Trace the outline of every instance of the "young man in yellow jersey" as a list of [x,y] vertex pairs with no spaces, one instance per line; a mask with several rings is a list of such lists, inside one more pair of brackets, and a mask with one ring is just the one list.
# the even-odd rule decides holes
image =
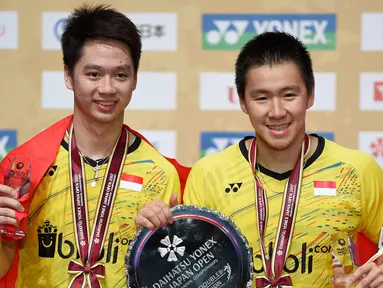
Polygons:
[[[8,273],[1,284],[9,288],[16,279],[16,287],[122,287],[126,285],[124,261],[129,242],[136,232],[134,218],[144,203],[158,198],[168,203],[176,202],[181,192],[180,185],[181,170],[177,171],[180,167],[174,159],[166,159],[137,133],[123,124],[125,109],[129,104],[137,84],[137,75],[141,53],[141,39],[136,26],[123,14],[105,6],[83,7],[74,11],[68,19],[61,39],[66,87],[74,92],[74,110],[72,115],[58,122],[9,154],[0,167],[5,169],[15,156],[28,154],[32,159],[32,173],[29,193],[33,195],[30,202],[27,223],[26,237],[20,241],[0,241],[0,278],[5,275],[13,263],[18,275]],[[19,226],[20,213],[28,207],[15,199],[15,191],[5,185],[0,185],[0,192],[4,193],[0,198],[0,224]]]
[[[306,135],[305,112],[314,104],[314,77],[309,53],[298,39],[288,34],[277,32],[269,32],[257,36],[245,45],[238,56],[235,67],[236,73],[235,81],[242,111],[247,114],[256,133],[256,138],[248,137],[219,153],[202,158],[194,165],[187,181],[184,197],[184,204],[195,204],[220,211],[232,219],[247,238],[253,251],[254,269],[254,287],[331,287],[333,282],[338,287],[357,282],[359,287],[383,287],[383,267],[371,262],[346,277],[337,267],[337,277],[333,278],[331,247],[334,239],[339,239],[340,245],[346,245],[345,231],[355,241],[357,232],[362,232],[377,244],[383,221],[383,171],[372,157],[359,151],[348,149],[315,134]],[[160,206],[156,203],[145,204],[136,219],[137,225],[151,228],[166,224],[168,208],[163,202]]]

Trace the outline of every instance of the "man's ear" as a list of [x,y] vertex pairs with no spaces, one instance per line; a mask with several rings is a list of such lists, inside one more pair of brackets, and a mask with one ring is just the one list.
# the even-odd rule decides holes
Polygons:
[[241,109],[244,113],[248,115],[248,112],[245,99],[245,96],[239,96],[240,105]]
[[67,89],[72,90],[73,90],[73,79],[72,74],[68,67],[66,65],[64,68],[64,72],[65,84],[67,88]]
[[314,103],[315,97],[315,87],[313,86],[311,94],[309,95],[308,96],[307,106],[306,109],[308,109],[312,107]]

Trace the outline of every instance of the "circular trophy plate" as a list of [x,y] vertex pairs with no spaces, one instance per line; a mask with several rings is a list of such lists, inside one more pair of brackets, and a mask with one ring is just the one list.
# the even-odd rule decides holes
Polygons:
[[171,209],[174,221],[165,227],[152,230],[144,228],[137,233],[130,244],[126,259],[127,286],[131,288],[187,288],[252,287],[253,279],[252,264],[252,257],[248,243],[246,239],[232,221],[221,213],[192,205],[179,205]]

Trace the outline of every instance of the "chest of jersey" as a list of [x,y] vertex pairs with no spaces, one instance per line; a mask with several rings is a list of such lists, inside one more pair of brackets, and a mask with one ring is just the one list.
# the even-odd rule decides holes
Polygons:
[[[332,271],[331,260],[331,239],[336,235],[343,235],[344,231],[349,232],[350,237],[354,237],[356,227],[360,224],[361,210],[358,175],[352,168],[341,164],[337,164],[325,166],[314,164],[304,170],[297,212],[289,254],[284,269],[284,273],[288,273],[295,280],[308,285],[298,287],[310,287],[318,285],[326,286],[329,279],[329,275]],[[248,240],[253,250],[254,266],[254,272],[259,275],[264,273],[257,226],[255,199],[255,184],[250,168],[237,166],[236,173],[230,173],[230,169],[226,169],[227,176],[216,179],[211,179],[209,187],[217,190],[208,194],[216,198],[212,200],[212,207],[222,212],[234,220],[237,225]],[[268,219],[264,242],[266,246],[267,253],[271,257],[273,253],[280,220],[281,208],[287,179],[278,180],[262,173],[257,172],[257,176],[267,194],[268,212]]]
[[[73,259],[79,259],[77,244],[75,240],[70,183],[66,151],[60,151],[56,161],[47,172],[35,193],[30,209],[28,233],[28,239],[25,246],[21,251],[21,274],[20,281],[40,287],[66,287],[71,278],[67,271],[69,261]],[[167,173],[160,166],[149,160],[142,161],[131,156],[125,163],[123,173],[139,178],[142,184],[130,185],[121,181],[116,195],[104,244],[98,261],[105,263],[106,277],[102,281],[106,288],[125,282],[124,262],[129,243],[136,232],[134,219],[138,211],[144,204],[162,196],[168,183]],[[101,167],[96,180],[94,171],[89,165],[85,165],[87,192],[87,201],[89,220],[88,226],[90,235],[93,227],[101,188],[105,173],[106,165]],[[46,271],[46,275],[41,275],[42,271]],[[91,185],[96,181],[96,186]]]

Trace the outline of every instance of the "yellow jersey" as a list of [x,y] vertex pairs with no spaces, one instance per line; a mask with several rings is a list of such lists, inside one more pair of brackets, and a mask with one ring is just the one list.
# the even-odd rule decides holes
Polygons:
[[[331,238],[342,232],[347,232],[355,242],[357,231],[363,231],[373,242],[378,242],[380,230],[383,225],[383,171],[372,157],[362,152],[345,148],[322,137],[311,135],[318,138],[318,145],[315,152],[305,161],[301,190],[291,244],[281,276],[289,274],[295,287],[332,287],[329,281],[332,276]],[[244,141],[252,137],[246,137],[237,144],[230,146],[219,153],[202,158],[193,166],[186,185],[184,195],[184,203],[198,205],[219,211],[232,219],[248,240],[253,254],[254,288],[256,276],[265,276],[257,230],[254,179],[248,158],[248,151]],[[261,166],[256,173],[267,195],[269,215],[265,235],[266,253],[271,257],[275,244],[285,186],[291,171],[276,173]],[[313,188],[316,181],[328,181],[336,184],[336,189],[322,192]]]
[[[74,234],[68,157],[68,143],[63,139],[55,161],[45,175],[35,192],[29,211],[29,220],[27,236],[24,246],[20,251],[19,271],[16,287],[67,287],[74,275],[68,273],[68,264],[73,259],[79,260]],[[134,218],[145,203],[157,199],[161,199],[168,203],[173,193],[178,193],[180,198],[180,182],[176,169],[160,153],[147,143],[136,136],[135,141],[130,145],[122,173],[142,177],[142,187],[132,189],[120,186],[118,189],[106,237],[100,259],[105,265],[105,278],[100,280],[102,287],[126,287],[125,258],[128,249],[128,245],[136,232]],[[97,163],[91,159],[84,158],[87,187],[89,219],[90,230],[92,229],[99,196],[108,160],[102,162],[96,179],[94,168]],[[96,186],[90,184],[95,181]]]

